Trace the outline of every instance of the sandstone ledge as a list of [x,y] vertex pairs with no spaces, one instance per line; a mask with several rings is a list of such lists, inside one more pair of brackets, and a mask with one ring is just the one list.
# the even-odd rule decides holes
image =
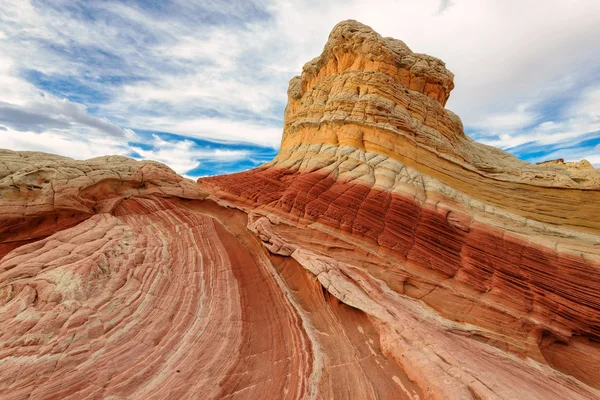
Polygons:
[[494,148],[475,143],[465,136],[459,118],[443,107],[453,86],[452,75],[439,59],[414,53],[400,41],[384,38],[353,20],[335,27],[321,56],[306,65],[301,77],[291,81],[281,151],[273,162],[243,173],[202,179],[195,185],[161,164],[108,156],[82,162],[42,153],[0,151],[0,397],[8,399],[57,399],[270,398],[293,399],[348,398],[375,399],[600,399],[600,281],[600,205],[598,171],[579,165],[530,165]]

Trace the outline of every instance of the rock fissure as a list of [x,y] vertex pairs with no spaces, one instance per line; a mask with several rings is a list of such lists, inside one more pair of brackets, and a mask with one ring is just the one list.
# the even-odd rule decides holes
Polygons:
[[49,154],[0,150],[0,398],[11,399],[116,398],[229,398],[494,399],[600,399],[600,188],[600,173],[587,162],[570,163],[560,159],[534,165],[469,139],[458,116],[445,108],[455,78],[441,60],[414,52],[401,41],[383,37],[357,21],[343,21],[333,29],[321,55],[305,65],[300,76],[290,80],[281,147],[274,160],[247,172],[189,181],[162,164],[114,156],[79,161]]

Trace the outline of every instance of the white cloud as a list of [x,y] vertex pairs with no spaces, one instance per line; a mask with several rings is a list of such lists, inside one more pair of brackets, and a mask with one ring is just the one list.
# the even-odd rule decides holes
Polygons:
[[597,148],[595,153],[585,156],[585,155],[579,159],[586,159],[591,163],[592,163],[595,168],[599,168],[600,170],[600,149]]
[[[482,141],[488,144],[504,148],[509,148],[518,146],[526,143],[533,142],[543,145],[555,144],[572,140],[586,133],[600,131],[600,84],[584,90],[567,108],[565,112],[566,117],[559,115],[550,115],[546,116],[544,121],[537,124],[524,130],[519,128],[519,123],[512,126],[507,129],[508,133],[500,135],[499,139],[482,139]],[[530,124],[525,124],[522,126],[527,126]],[[496,132],[491,129],[490,132]]]
[[84,128],[99,134],[130,139],[135,139],[136,135],[131,129],[122,129],[105,119],[89,115],[85,106],[65,99],[60,99],[46,93],[40,93],[36,96],[33,92],[30,99],[18,105],[4,102],[0,102],[0,122],[5,125],[16,130],[41,132],[53,128],[65,129],[70,128]]
[[[21,150],[33,150],[51,152],[82,159],[87,155],[96,156],[110,154],[123,154],[126,150],[126,140],[136,139],[136,134],[130,129],[123,129],[104,118],[90,115],[85,105],[54,96],[39,89],[19,75],[24,66],[6,54],[0,54],[0,126],[4,127],[0,133],[0,147]],[[32,7],[27,2],[23,2],[16,8],[9,3],[0,13],[3,19],[16,20],[31,17],[36,21]],[[18,43],[10,42],[8,35],[0,31],[0,51],[12,46],[20,47]],[[114,137],[114,140],[102,138],[105,136]],[[87,145],[95,148],[87,149]],[[38,27],[40,32],[44,27]]]
[[169,142],[162,140],[158,135],[153,135],[155,149],[147,150],[134,146],[132,149],[141,156],[142,159],[147,159],[165,163],[178,172],[186,172],[195,168],[200,164],[190,150],[194,147],[194,143],[188,140]]
[[135,124],[141,129],[175,133],[193,138],[214,140],[222,142],[252,142],[259,145],[273,147],[278,147],[281,136],[281,129],[267,126],[257,125],[250,122],[239,121],[231,121],[213,118],[193,118],[188,120],[174,121],[171,118],[145,117]]
[[495,133],[510,132],[520,128],[528,126],[535,122],[540,116],[530,110],[530,104],[520,104],[513,110],[506,112],[490,114],[486,116],[479,121],[475,121],[471,126],[483,130],[484,132]]
[[131,148],[142,157],[140,159],[154,160],[168,165],[178,173],[184,174],[200,166],[202,161],[207,161],[234,162],[248,157],[251,154],[245,150],[211,149],[202,148],[196,145],[193,141],[187,140],[165,140],[156,134],[152,134],[152,149],[148,150],[135,146]]
[[[461,116],[466,127],[477,130],[488,142],[506,148],[533,141],[553,144],[598,129],[600,94],[598,76],[600,61],[596,37],[600,37],[600,2],[593,0],[552,1],[432,0],[415,1],[401,0],[266,1],[253,6],[270,15],[258,19],[251,2],[197,1],[179,0],[159,12],[120,2],[80,2],[66,10],[61,1],[33,4],[27,0],[5,0],[0,15],[0,101],[65,123],[73,129],[72,140],[85,144],[84,130],[96,136],[102,132],[125,138],[133,133],[115,126],[175,133],[193,138],[252,143],[275,147],[280,143],[282,114],[289,79],[300,72],[303,64],[319,54],[332,27],[342,19],[353,18],[370,25],[383,35],[403,39],[413,50],[440,57],[456,75],[456,87],[447,106]],[[21,77],[22,71],[30,69],[49,75],[49,80],[58,75],[91,85],[109,99],[94,105],[92,116],[84,106],[45,94]],[[199,160],[187,155],[196,148],[187,149],[164,143],[165,151],[153,150],[152,156],[175,162],[181,156],[176,169],[182,171]],[[68,11],[85,8],[95,16],[94,20]],[[43,131],[38,137],[65,136],[64,126],[60,132]],[[550,113],[545,107],[550,101],[559,104]],[[105,77],[116,78],[116,83],[107,82]],[[224,18],[241,21],[234,24]]]
[[597,85],[584,90],[582,96],[573,104],[570,107],[567,114],[572,118],[581,119],[588,121],[596,126],[600,125],[600,84]]
[[250,158],[252,153],[247,150],[236,150],[217,148],[204,148],[199,146],[191,140],[166,140],[155,134],[147,144],[151,147],[146,150],[138,146],[131,146],[115,138],[93,136],[82,134],[74,134],[73,130],[65,131],[49,131],[38,133],[27,131],[15,131],[0,126],[0,136],[1,148],[7,148],[22,151],[37,151],[58,154],[80,160],[107,155],[126,155],[131,156],[131,150],[135,151],[139,156],[134,158],[157,161],[166,164],[180,174],[184,174],[200,166],[202,162],[219,163],[226,164]]
[[4,130],[0,130],[0,147],[21,151],[37,151],[61,155],[82,160],[107,155],[126,155],[130,151],[126,144],[114,138],[91,137],[88,135],[75,133],[71,130],[66,132],[62,131],[50,131],[38,133],[27,131],[16,131],[9,129]]
[[[17,105],[21,105],[34,94],[39,94],[39,92],[33,85],[19,77],[15,64],[11,58],[4,54],[0,54],[0,86],[3,90],[0,90],[0,101],[10,103]],[[2,43],[3,39],[0,39],[0,43]]]

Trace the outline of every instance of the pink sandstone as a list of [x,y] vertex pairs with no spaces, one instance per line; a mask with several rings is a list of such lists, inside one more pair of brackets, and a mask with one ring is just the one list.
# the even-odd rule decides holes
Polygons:
[[465,136],[460,119],[444,107],[454,86],[452,73],[437,58],[412,52],[404,42],[382,36],[356,21],[343,21],[334,28],[321,55],[305,65],[301,76],[291,79],[281,149],[275,160],[249,172],[189,181],[162,164],[114,156],[81,161],[40,153],[0,151],[0,398],[5,399],[432,399],[600,399],[600,172],[586,162],[568,163],[558,159],[534,166]]

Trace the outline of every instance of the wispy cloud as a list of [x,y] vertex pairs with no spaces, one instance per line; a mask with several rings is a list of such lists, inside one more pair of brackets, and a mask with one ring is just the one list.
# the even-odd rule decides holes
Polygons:
[[[600,85],[583,89],[576,98],[563,102],[549,111],[540,110],[536,113],[529,111],[529,107],[520,108],[512,115],[508,115],[504,120],[502,115],[498,120],[489,119],[490,124],[479,126],[474,136],[486,143],[513,151],[521,146],[529,148],[536,146],[541,150],[549,145],[556,145],[565,152],[559,158],[576,159],[582,154],[568,150],[578,143],[585,143],[588,138],[586,134],[600,131]],[[516,152],[521,157],[528,159],[526,155]],[[596,151],[591,147],[589,151]],[[552,153],[546,157],[556,155]]]
[[[303,63],[318,55],[334,23],[352,17],[372,26],[383,35],[404,39],[412,49],[442,58],[456,75],[456,87],[447,106],[461,115],[468,132],[477,139],[514,151],[535,145],[549,152],[565,151],[562,157],[594,156],[595,146],[575,152],[574,147],[550,148],[554,144],[565,143],[597,130],[600,92],[600,56],[595,38],[600,36],[600,3],[594,0],[559,1],[549,4],[543,0],[492,2],[473,0],[452,1],[334,0],[329,2],[257,0],[243,2],[174,0],[162,2],[128,1],[4,0],[0,13],[0,119],[2,147],[41,149],[81,157],[105,151],[164,161],[182,173],[208,174],[249,168],[273,155],[280,141],[288,80],[300,72]],[[226,157],[216,157],[216,151],[232,150],[233,162],[225,162]],[[80,150],[95,143],[94,150]],[[205,145],[213,150],[201,151]]]
[[87,159],[107,155],[129,155],[131,151],[126,141],[123,141],[113,137],[105,137],[93,135],[77,130],[70,129],[65,131],[57,130],[48,130],[40,133],[36,133],[31,131],[16,131],[5,127],[0,128],[1,147],[21,151],[38,151],[57,154],[76,159]]
[[440,0],[439,2],[439,6],[437,10],[435,15],[440,15],[450,7],[454,4],[454,2],[450,0]]
[[86,128],[110,136],[134,139],[136,134],[130,129],[123,129],[103,118],[91,116],[84,105],[71,102],[67,99],[60,99],[46,93],[41,93],[38,97],[19,105],[4,102],[0,102],[0,120],[6,126],[19,131],[26,131],[41,132],[52,129]]
[[241,150],[201,147],[191,140],[166,140],[162,138],[157,134],[152,134],[152,138],[151,147],[146,149],[133,145],[132,150],[143,159],[152,159],[166,164],[179,173],[184,174],[199,167],[202,162],[212,163],[216,162],[227,163],[231,163],[245,159],[247,159],[250,153],[248,150]]

